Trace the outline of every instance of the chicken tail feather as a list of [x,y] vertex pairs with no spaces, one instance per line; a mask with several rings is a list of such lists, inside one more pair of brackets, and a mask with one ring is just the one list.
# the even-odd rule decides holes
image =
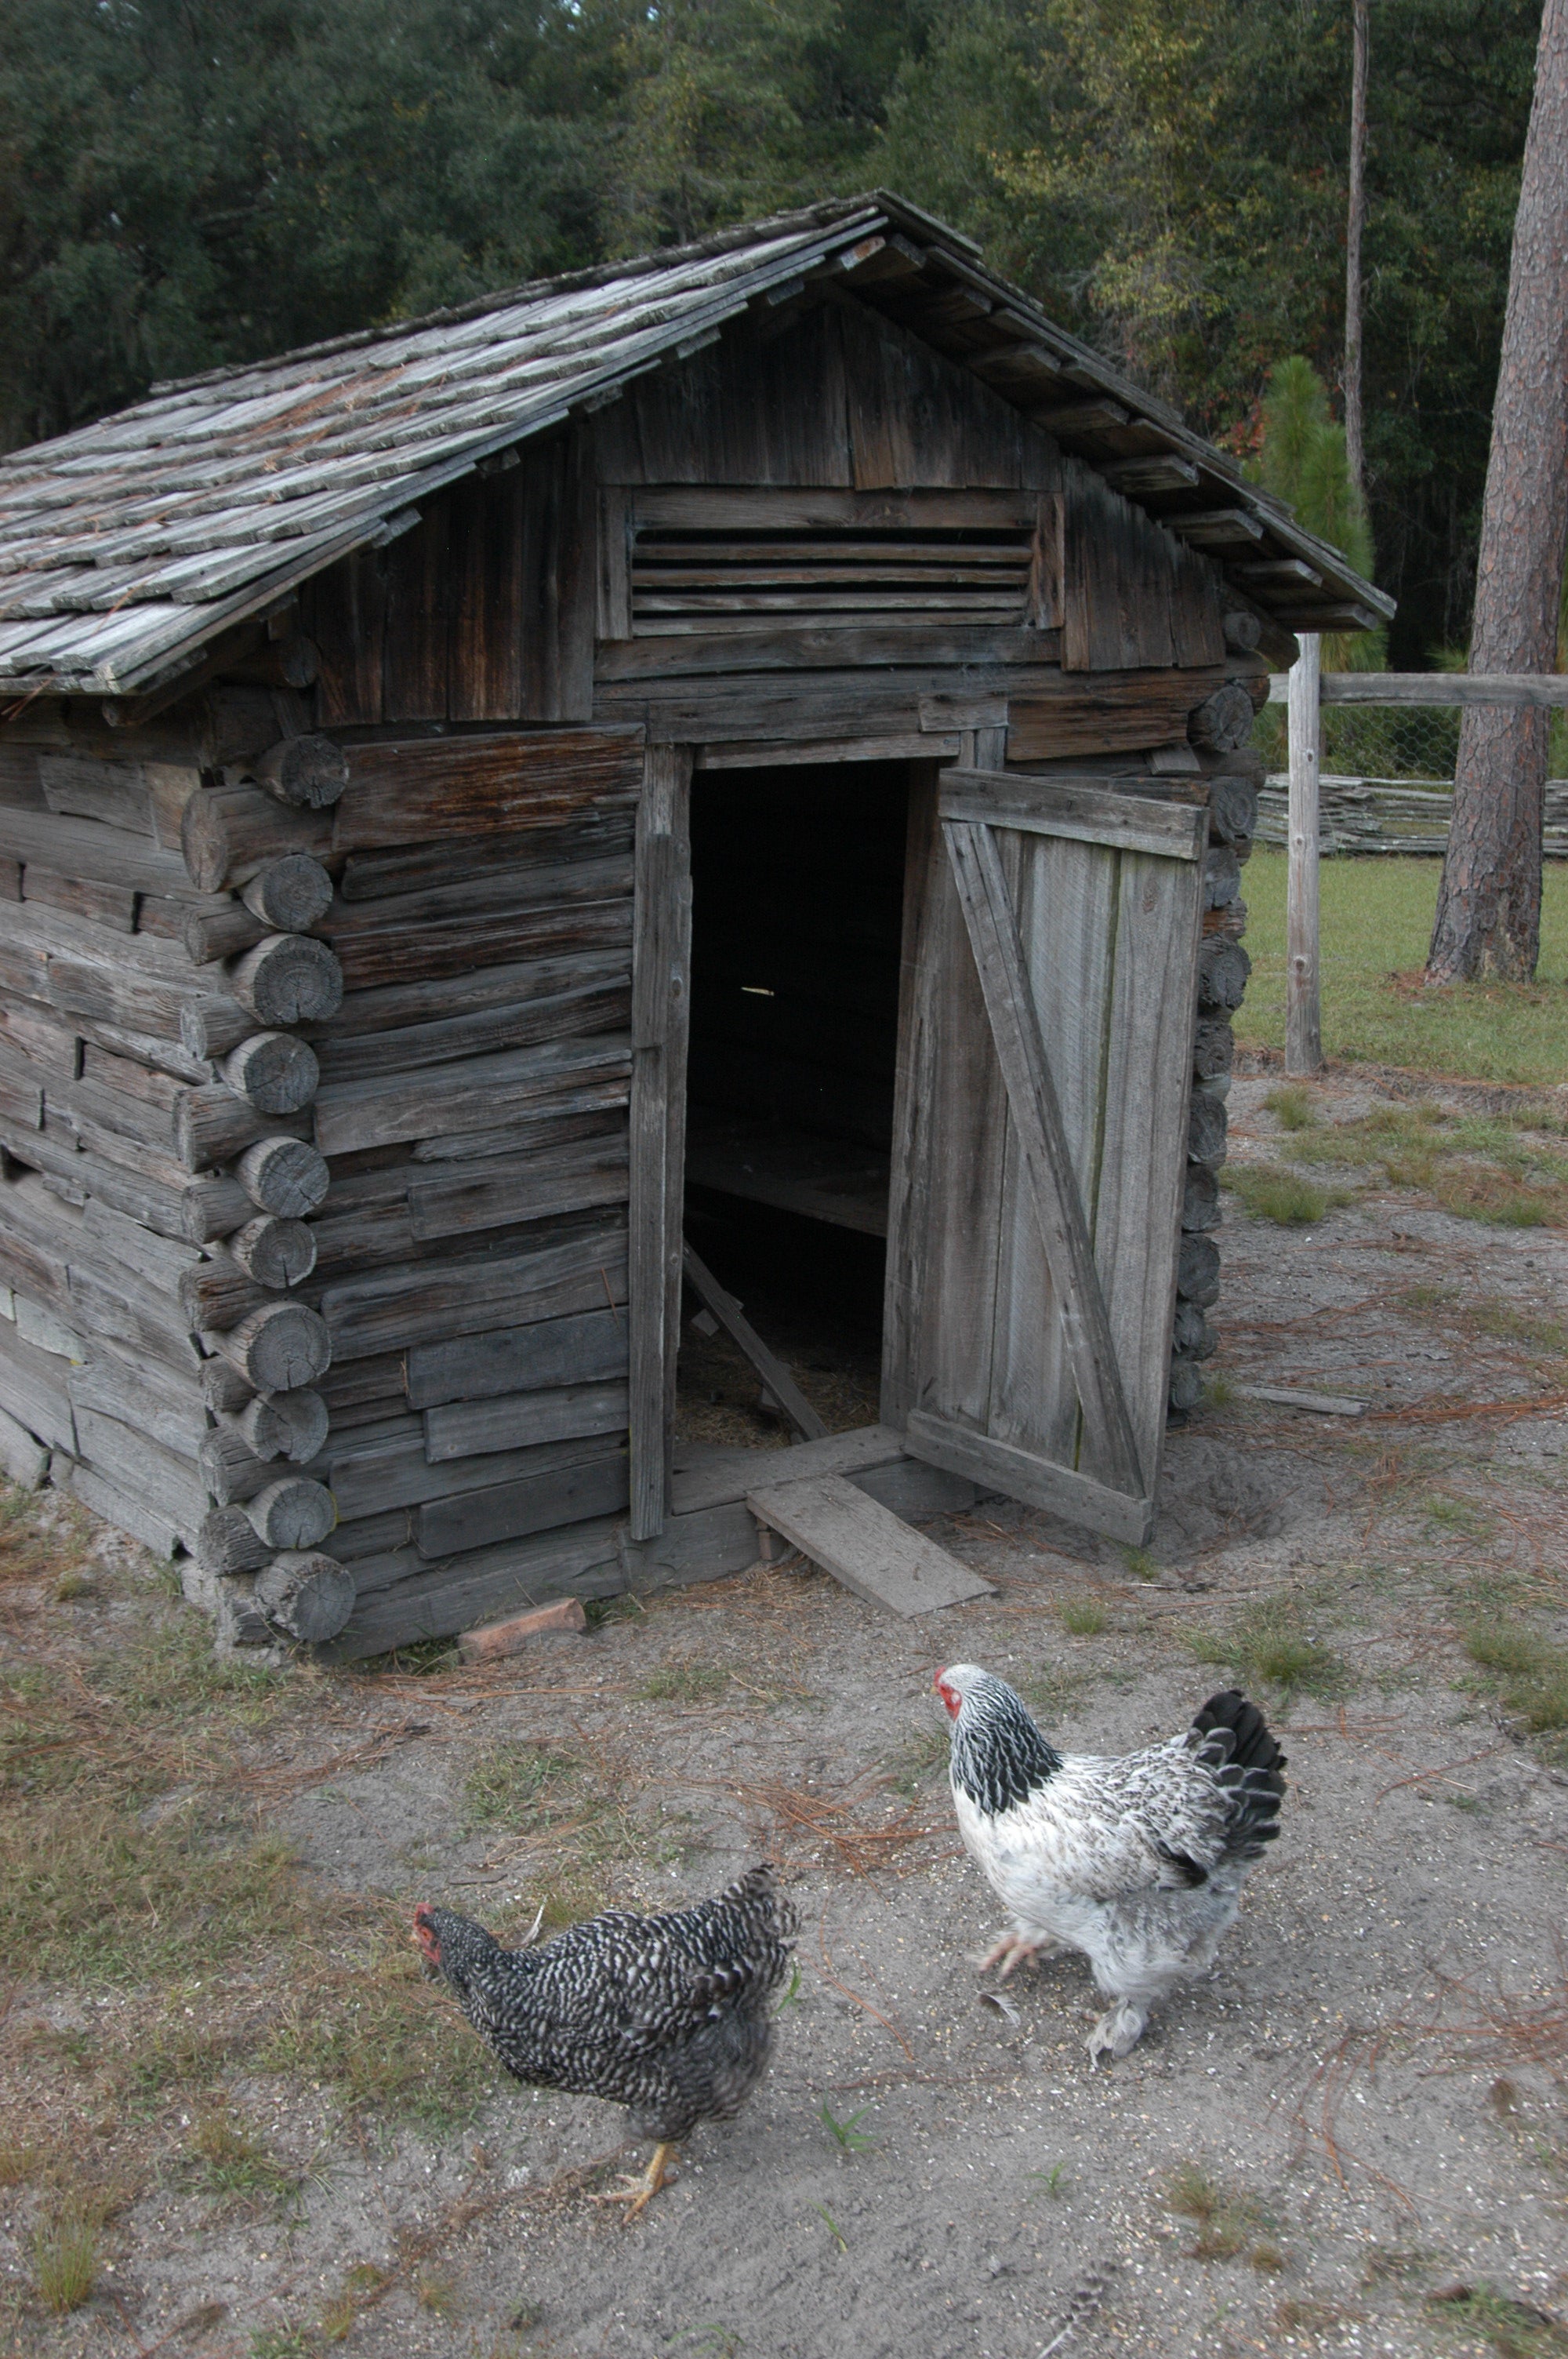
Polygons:
[[1286,1757],[1269,1729],[1260,1710],[1238,1690],[1228,1690],[1212,1695],[1195,1718],[1190,1739],[1201,1758],[1213,1767],[1218,1784],[1227,1790],[1230,1802],[1226,1829],[1226,1855],[1234,1860],[1255,1860],[1264,1845],[1277,1838],[1280,1804],[1285,1789]]

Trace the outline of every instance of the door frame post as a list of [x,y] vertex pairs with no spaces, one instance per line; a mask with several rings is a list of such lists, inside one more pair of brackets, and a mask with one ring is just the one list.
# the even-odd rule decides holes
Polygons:
[[669,1510],[681,1292],[687,1070],[689,1027],[691,915],[690,800],[693,748],[656,745],[647,749],[637,820],[634,866],[628,1266],[630,1478],[630,1538],[639,1541],[662,1535]]
[[1300,658],[1288,675],[1287,697],[1289,763],[1288,810],[1286,1075],[1308,1079],[1322,1071],[1320,972],[1319,845],[1321,711],[1321,639],[1314,632],[1300,636]]

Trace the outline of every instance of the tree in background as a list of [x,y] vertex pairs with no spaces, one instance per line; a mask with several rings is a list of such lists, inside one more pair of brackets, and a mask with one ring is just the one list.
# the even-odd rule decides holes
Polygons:
[[[1346,428],[1332,419],[1326,386],[1308,360],[1297,354],[1275,365],[1260,405],[1260,434],[1256,461],[1249,472],[1264,488],[1289,505],[1305,527],[1337,549],[1362,576],[1372,578],[1375,563],[1371,524],[1351,473]],[[1381,631],[1325,635],[1322,652],[1325,669],[1379,669],[1386,659],[1386,634]]]
[[[1541,22],[1534,94],[1518,206],[1483,517],[1469,669],[1474,672],[1543,672],[1554,667],[1568,545],[1568,0],[1546,0]],[[1544,788],[1548,750],[1548,715],[1543,710],[1475,707],[1462,712],[1454,809],[1427,966],[1428,983],[1448,983],[1482,974],[1522,982],[1532,978],[1539,954]]]
[[[1351,0],[0,0],[0,442],[63,430],[144,393],[152,381],[250,358],[682,238],[780,206],[881,183],[898,189],[976,237],[1059,319],[1178,401],[1198,427],[1245,451],[1265,375],[1281,353],[1305,353],[1339,400],[1344,368]],[[1378,71],[1370,89],[1364,353],[1367,485],[1384,582],[1400,597],[1394,658],[1410,665],[1465,634],[1514,205],[1541,0],[1377,0]]]
[[[1201,429],[1246,451],[1260,383],[1281,353],[1304,353],[1337,393],[1343,373],[1351,79],[1351,0],[1196,0],[1190,11],[1151,0],[946,0],[891,93],[881,178],[968,229],[1064,322],[1167,389]],[[1367,485],[1383,583],[1399,596],[1391,658],[1412,667],[1466,631],[1484,465],[1482,433],[1506,295],[1508,246],[1528,112],[1540,0],[1377,0],[1379,71],[1370,87],[1363,363]],[[1183,70],[1151,122],[1142,120],[1141,79],[1167,37]],[[1128,288],[1162,289],[1162,306],[1130,307]]]

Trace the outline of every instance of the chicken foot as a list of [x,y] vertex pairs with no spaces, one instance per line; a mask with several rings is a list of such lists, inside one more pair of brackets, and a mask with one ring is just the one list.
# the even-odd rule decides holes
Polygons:
[[1098,2018],[1087,2042],[1092,2066],[1098,2064],[1100,2055],[1106,2053],[1114,2062],[1126,2057],[1141,2037],[1147,2022],[1147,2011],[1124,1996]]
[[627,2205],[625,2218],[628,2222],[639,2216],[654,2195],[662,2190],[670,2175],[670,2166],[677,2158],[678,2148],[672,2141],[660,2141],[656,2146],[644,2174],[639,2177],[623,2177],[616,2188],[592,2196],[590,2200],[599,2202],[621,2202]]
[[1049,1952],[1060,1946],[1054,1937],[1044,1935],[1031,1938],[1016,1929],[1011,1929],[1000,1936],[979,1962],[979,1971],[986,1972],[1001,1961],[1000,1979],[1006,1980],[1017,1967]]

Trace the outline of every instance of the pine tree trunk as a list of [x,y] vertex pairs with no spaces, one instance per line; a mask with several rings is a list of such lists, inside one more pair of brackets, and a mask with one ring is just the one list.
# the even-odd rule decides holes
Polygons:
[[[1474,672],[1547,672],[1553,669],[1568,529],[1568,0],[1545,0],[1518,210],[1484,510],[1469,664]],[[1545,711],[1466,707],[1462,713],[1453,816],[1426,973],[1431,984],[1482,975],[1525,981],[1533,975],[1539,951],[1543,799],[1549,719]]]
[[1347,466],[1357,495],[1364,504],[1366,496],[1363,416],[1362,323],[1362,248],[1366,217],[1367,108],[1369,46],[1368,0],[1353,0],[1353,59],[1346,235],[1346,276],[1344,407]]

